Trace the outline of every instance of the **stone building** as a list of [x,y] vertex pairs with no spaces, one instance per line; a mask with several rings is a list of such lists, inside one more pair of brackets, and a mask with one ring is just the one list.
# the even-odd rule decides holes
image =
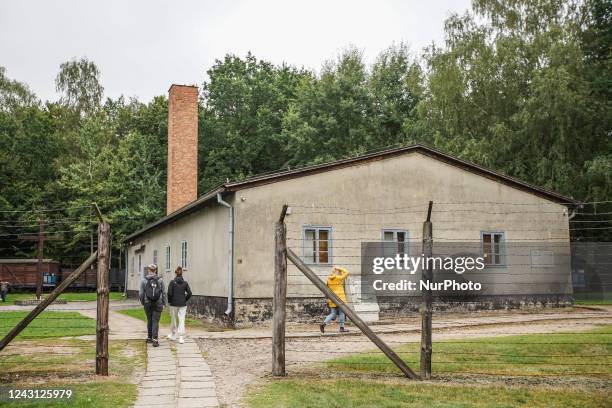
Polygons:
[[[253,177],[242,181],[230,181],[197,197],[197,88],[173,85],[169,92],[168,167],[167,215],[128,236],[124,241],[127,251],[127,288],[130,295],[135,297],[145,265],[156,263],[165,280],[172,279],[175,266],[182,265],[194,295],[189,312],[217,319],[228,319],[237,324],[270,319],[274,261],[274,225],[284,204],[288,204],[287,229],[288,246],[302,257],[323,279],[334,265],[345,266],[352,272],[354,286],[359,284],[360,241],[393,241],[411,254],[420,251],[422,223],[426,216],[428,202],[433,201],[434,242],[469,241],[477,244],[489,257],[487,268],[479,276],[489,284],[475,307],[513,307],[528,304],[560,305],[571,302],[571,278],[569,261],[548,250],[507,251],[513,242],[550,242],[563,253],[569,252],[569,220],[578,201],[473,164],[423,145],[412,145],[316,165]],[[289,264],[288,315],[300,319],[321,314],[325,307],[324,298]],[[389,296],[368,300],[382,316],[418,309],[418,298]],[[522,257],[520,262],[509,262],[514,255]]]

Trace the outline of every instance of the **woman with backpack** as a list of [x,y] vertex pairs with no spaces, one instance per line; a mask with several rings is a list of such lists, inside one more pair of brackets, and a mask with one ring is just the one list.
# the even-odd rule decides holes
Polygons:
[[166,298],[166,294],[162,278],[157,275],[157,267],[154,263],[147,266],[147,276],[141,282],[139,293],[140,302],[144,306],[144,310],[147,318],[147,328],[148,332],[147,343],[152,343],[153,347],[159,347],[158,335],[159,329],[159,323],[163,307],[167,303]]
[[171,333],[167,336],[170,340],[175,341],[177,333],[179,337],[179,343],[184,344],[185,327],[186,305],[192,294],[188,283],[184,279],[182,275],[183,271],[182,267],[178,266],[175,271],[176,278],[169,283],[168,292],[169,311],[171,318]]

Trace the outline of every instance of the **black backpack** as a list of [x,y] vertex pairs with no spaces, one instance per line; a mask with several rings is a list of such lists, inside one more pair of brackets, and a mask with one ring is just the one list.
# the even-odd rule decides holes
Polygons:
[[157,277],[148,279],[145,286],[145,292],[146,298],[152,302],[156,302],[160,299],[162,292],[161,286]]

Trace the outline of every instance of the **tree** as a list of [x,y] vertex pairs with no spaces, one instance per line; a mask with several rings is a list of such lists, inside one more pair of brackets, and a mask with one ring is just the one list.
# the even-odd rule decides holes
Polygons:
[[200,190],[205,191],[227,178],[238,179],[259,173],[278,169],[286,164],[286,139],[282,132],[282,123],[290,104],[295,98],[296,89],[298,82],[308,74],[303,71],[283,65],[277,66],[265,61],[259,60],[249,53],[244,59],[233,55],[227,55],[222,61],[218,59],[208,72],[209,80],[203,84],[203,104],[200,115],[199,157],[200,179]]
[[288,140],[288,147],[290,164],[299,165],[330,160],[349,155],[356,155],[377,145],[372,121],[373,103],[368,87],[368,72],[364,63],[362,53],[355,48],[348,48],[334,61],[329,61],[324,65],[319,79],[313,76],[303,78],[298,89],[296,98],[284,120],[283,133]]
[[379,55],[372,68],[369,80],[369,88],[373,101],[373,118],[376,137],[374,144],[381,147],[405,143],[419,139],[417,108],[424,92],[423,85],[422,71],[417,61],[410,57],[407,46],[402,43],[390,47]]
[[60,102],[70,108],[81,117],[95,112],[100,106],[102,99],[104,90],[99,80],[100,73],[95,63],[84,58],[78,60],[74,59],[60,64],[60,70],[56,78],[56,90],[62,94]]
[[426,55],[428,81],[427,94],[423,106],[423,119],[432,131],[432,138],[438,146],[450,152],[545,187],[580,197],[586,195],[579,183],[585,162],[593,157],[599,148],[609,149],[609,138],[598,123],[591,94],[591,84],[585,76],[584,54],[580,44],[581,10],[579,3],[556,0],[530,0],[502,2],[491,0],[476,0],[471,14],[455,15],[446,21],[446,48],[430,47]]
[[19,107],[26,107],[35,105],[39,102],[33,93],[26,84],[10,79],[6,76],[6,69],[0,65],[0,111],[13,111]]

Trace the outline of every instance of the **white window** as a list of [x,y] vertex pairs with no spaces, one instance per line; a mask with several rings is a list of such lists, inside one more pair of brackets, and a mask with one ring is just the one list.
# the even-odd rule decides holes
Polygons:
[[[382,240],[385,244],[385,256],[391,256],[397,254],[404,254],[408,253],[408,231],[400,229],[382,229]],[[390,242],[397,243],[392,246],[387,246],[386,242]]]
[[156,249],[154,250],[153,251],[153,264],[157,266],[158,266],[158,250]]
[[331,227],[317,227],[305,226],[303,229],[303,258],[306,263],[313,264],[331,264]]
[[182,241],[181,244],[181,266],[183,269],[187,269],[187,265],[188,265],[187,261],[188,255],[188,245],[187,241]]
[[504,265],[504,232],[481,232],[482,257],[483,256],[485,265],[490,265],[494,266],[499,265]]
[[168,273],[171,269],[171,247],[168,243],[165,248],[165,269]]

